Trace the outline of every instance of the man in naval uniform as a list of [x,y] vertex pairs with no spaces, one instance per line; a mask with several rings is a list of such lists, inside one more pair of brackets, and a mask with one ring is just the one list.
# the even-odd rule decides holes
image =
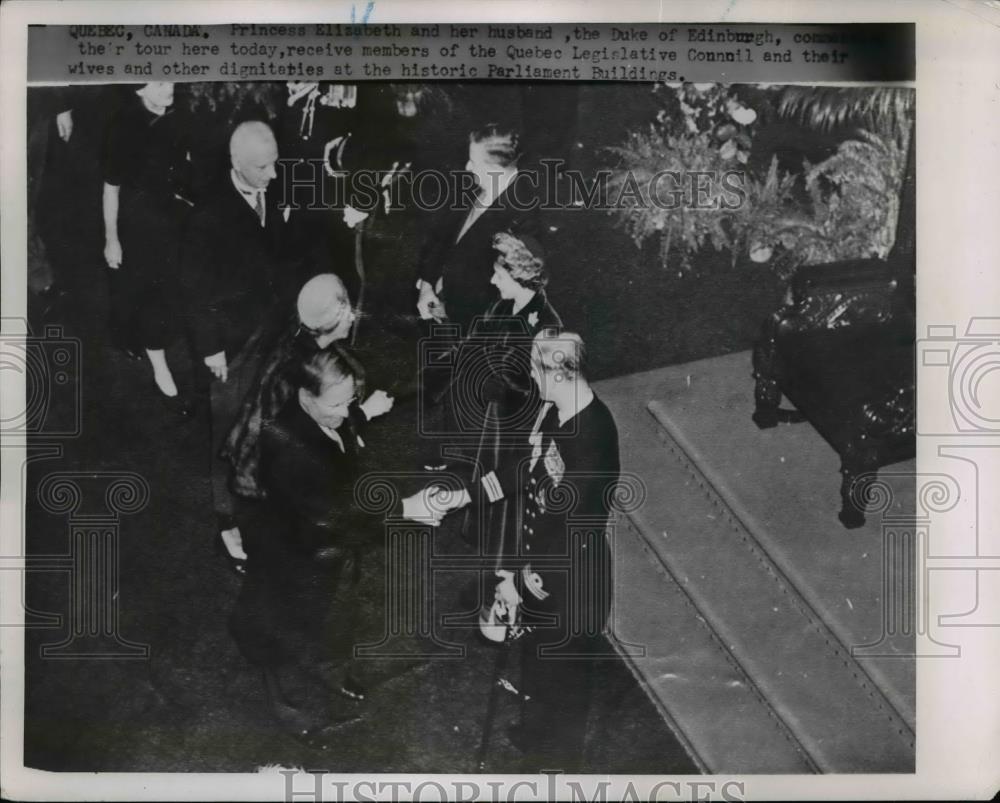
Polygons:
[[530,453],[508,461],[509,468],[482,477],[482,496],[475,500],[465,491],[446,506],[511,504],[516,516],[517,543],[505,545],[497,559],[495,621],[498,626],[508,625],[508,637],[518,636],[522,648],[521,689],[525,701],[520,725],[510,731],[511,742],[524,753],[526,771],[550,768],[571,772],[582,769],[583,749],[596,657],[611,655],[604,634],[612,599],[611,545],[606,532],[620,472],[617,426],[608,408],[595,394],[582,372],[584,345],[577,334],[543,329],[533,340],[532,376],[545,403],[529,438]]

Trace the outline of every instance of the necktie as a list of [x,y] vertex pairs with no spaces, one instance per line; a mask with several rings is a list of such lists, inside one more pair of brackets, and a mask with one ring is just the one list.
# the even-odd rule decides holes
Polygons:
[[265,213],[263,201],[263,193],[258,192],[254,194],[256,199],[255,204],[255,210],[262,227],[265,223]]
[[473,202],[472,206],[456,238],[456,243],[462,239],[462,238],[488,207],[486,203],[486,190],[482,187],[477,187],[476,192],[476,197]]

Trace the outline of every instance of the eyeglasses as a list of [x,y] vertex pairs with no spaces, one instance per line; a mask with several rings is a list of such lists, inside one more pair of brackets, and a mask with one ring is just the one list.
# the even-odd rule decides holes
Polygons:
[[335,412],[346,411],[358,400],[358,396],[354,395],[348,400],[331,405],[329,404],[325,404],[317,398],[315,402],[317,406],[326,412],[334,413]]

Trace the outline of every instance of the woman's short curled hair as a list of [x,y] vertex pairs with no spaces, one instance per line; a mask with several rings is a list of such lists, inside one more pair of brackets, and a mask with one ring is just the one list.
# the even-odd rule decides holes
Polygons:
[[520,285],[536,291],[545,287],[549,281],[540,247],[532,238],[516,236],[508,232],[498,232],[493,239],[493,249],[498,252],[501,264]]
[[483,145],[491,161],[501,167],[506,168],[516,164],[521,155],[520,135],[514,129],[495,123],[490,123],[470,133],[470,143]]

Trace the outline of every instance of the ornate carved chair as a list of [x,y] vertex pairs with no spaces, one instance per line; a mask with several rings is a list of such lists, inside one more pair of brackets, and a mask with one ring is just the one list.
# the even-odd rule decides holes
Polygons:
[[[864,524],[864,514],[851,499],[852,488],[858,476],[915,454],[915,324],[913,144],[900,201],[898,238],[886,261],[872,259],[804,266],[794,276],[782,307],[764,322],[762,335],[753,348],[756,408],[752,418],[759,428],[773,427],[780,421],[809,421],[841,456],[841,522],[850,529]],[[795,405],[795,411],[780,409],[782,394]]]
[[[915,454],[914,424],[914,380],[915,328],[912,310],[912,282],[906,282],[889,264],[876,261],[859,261],[812,266],[800,270],[794,279],[785,304],[765,323],[763,332],[753,351],[756,408],[752,419],[761,428],[773,427],[780,421],[808,420],[841,456],[841,522],[850,529],[864,524],[864,515],[851,501],[851,489],[858,476]],[[783,394],[795,405],[796,411],[782,410],[779,406]]]

